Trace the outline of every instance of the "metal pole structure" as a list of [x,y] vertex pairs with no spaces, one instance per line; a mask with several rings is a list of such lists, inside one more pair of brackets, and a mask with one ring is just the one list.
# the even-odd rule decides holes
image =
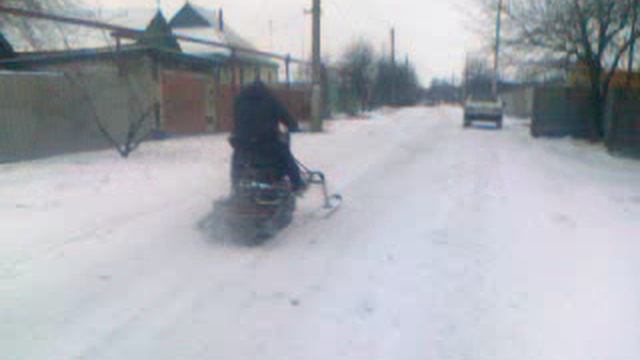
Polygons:
[[233,96],[236,96],[238,92],[238,77],[236,65],[237,64],[236,59],[236,54],[235,50],[232,50],[231,52],[230,61],[229,59],[231,66],[231,84],[232,84],[231,88],[232,90]]
[[[136,39],[140,37],[144,31],[116,25],[109,24],[104,22],[59,15],[5,6],[0,4],[0,14],[4,14],[21,17],[45,20],[72,25],[110,31],[112,36],[124,39]],[[223,48],[240,53],[262,56],[283,61],[287,58],[287,55],[280,54],[258,50],[251,48],[236,46],[232,46],[222,42],[207,40],[195,37],[180,35],[175,35],[176,39],[191,43],[201,44],[213,47]],[[290,63],[308,64],[305,60],[290,57]]]
[[395,28],[391,28],[390,34],[391,44],[391,62],[395,67],[396,62],[396,58],[395,39]]
[[499,59],[500,52],[501,32],[501,20],[503,0],[498,0],[498,4],[496,20],[496,32],[494,60],[494,77],[492,87],[492,93],[495,99],[498,97],[498,93],[500,64]]
[[288,54],[285,60],[285,65],[286,79],[286,83],[287,89],[289,89],[291,84],[291,83],[290,64],[291,60],[290,56]]
[[390,31],[391,51],[391,62],[393,73],[392,71],[391,85],[390,83],[391,89],[391,101],[392,105],[395,105],[397,96],[396,95],[396,38],[395,29],[393,26]]
[[465,54],[465,63],[463,73],[462,95],[462,99],[461,99],[463,103],[467,100],[467,90],[468,74],[469,58],[468,54]]
[[323,131],[322,88],[321,73],[322,69],[321,58],[321,0],[313,0],[312,17],[313,15],[312,28],[312,35],[313,39],[312,52],[312,77],[313,81],[312,90],[312,132],[319,132]]

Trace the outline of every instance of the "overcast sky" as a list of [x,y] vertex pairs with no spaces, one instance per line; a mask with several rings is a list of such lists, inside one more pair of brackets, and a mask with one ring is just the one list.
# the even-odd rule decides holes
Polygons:
[[[323,12],[323,37],[324,55],[334,59],[338,58],[349,42],[361,36],[369,39],[380,53],[389,50],[389,30],[392,25],[396,26],[397,40],[397,54],[402,60],[407,53],[426,85],[433,76],[443,77],[460,76],[465,50],[476,45],[464,22],[466,17],[460,7],[461,0],[322,0]],[[302,12],[311,5],[311,0],[190,0],[198,5],[224,9],[226,22],[260,48],[300,56],[308,57],[310,50],[310,18]],[[98,0],[103,7],[155,7],[156,0]],[[166,15],[170,16],[184,4],[185,0],[161,0],[161,6]]]

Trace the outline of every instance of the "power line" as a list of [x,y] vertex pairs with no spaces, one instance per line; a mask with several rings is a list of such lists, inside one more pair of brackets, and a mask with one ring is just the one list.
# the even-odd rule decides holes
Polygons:
[[[113,35],[123,38],[137,39],[143,32],[143,31],[122,26],[114,25],[98,21],[59,15],[50,14],[44,12],[34,11],[0,5],[0,13],[21,17],[44,20],[73,25],[105,30],[111,31]],[[221,42],[206,40],[194,37],[181,35],[175,35],[176,39],[188,42],[229,49],[229,50],[281,60],[287,59],[286,55],[269,52],[248,48],[229,45]],[[290,61],[296,63],[307,64],[307,62],[300,59],[290,58]]]

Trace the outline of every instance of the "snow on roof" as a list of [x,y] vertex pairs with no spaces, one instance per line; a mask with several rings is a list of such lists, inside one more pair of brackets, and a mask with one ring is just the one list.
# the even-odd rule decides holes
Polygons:
[[200,16],[209,23],[209,26],[217,28],[219,27],[218,18],[218,12],[214,9],[209,9],[202,6],[197,5],[187,2],[183,8],[183,9],[190,8],[194,10]]
[[[256,49],[251,43],[243,38],[231,27],[225,23],[224,30],[220,30],[219,18],[219,11],[192,4],[187,2],[181,10],[180,9],[170,22],[174,31],[174,33],[187,36],[195,37],[203,40],[219,42],[232,46],[252,49]],[[173,25],[178,17],[191,12],[192,10],[199,16],[206,21],[209,25],[202,25],[198,24],[190,25]],[[197,49],[203,45],[195,46]],[[187,48],[193,46],[186,46]]]
[[153,8],[131,7],[133,8],[119,9],[108,9],[98,12],[97,15],[100,20],[115,25],[140,30],[144,30],[149,24],[157,13],[157,9]]
[[[35,20],[29,20],[34,26],[46,30],[46,37],[42,38],[39,46],[35,48],[16,31],[7,31],[7,38],[10,44],[18,51],[59,51],[84,48],[99,48],[115,45],[108,31],[76,26],[53,23],[49,21]],[[87,9],[77,10],[72,14],[65,14],[77,17],[104,22],[110,24],[140,30],[144,30],[150,23],[158,10],[154,8],[133,7],[125,9]]]
[[[174,34],[185,36],[212,42],[221,43],[229,46],[247,49],[256,50],[256,47],[237,33],[234,29],[225,22],[224,29],[220,29],[219,18],[219,10],[210,9],[187,2],[176,14],[170,21]],[[223,55],[230,56],[231,50],[224,48],[217,48],[213,46],[181,40],[179,40],[180,46],[184,52],[201,56],[216,56]],[[270,62],[268,58],[243,53],[239,53],[237,58],[247,61],[254,61],[274,65],[278,65]],[[197,15],[200,19],[194,18]]]
[[[210,28],[185,28],[183,29],[173,29],[174,34],[184,36],[190,37],[206,41],[209,41],[227,44],[225,37],[221,33]],[[202,54],[212,53],[230,55],[230,50],[223,48],[181,40],[178,40],[180,46],[185,53]]]
[[[110,36],[105,31],[78,26],[52,22],[52,21],[36,19],[22,19],[23,23],[22,28],[28,28],[32,30],[30,34],[26,35],[19,26],[8,26],[3,29],[7,39],[16,52],[35,51],[59,51],[74,48],[84,48],[105,46],[109,44]],[[100,20],[96,12],[90,9],[82,8],[75,8],[61,15],[91,20]]]
[[[240,48],[256,50],[255,46],[241,36],[226,22],[222,31],[219,26],[219,10],[210,9],[187,2],[173,17],[170,23],[179,15],[181,11],[192,10],[210,25],[205,25],[201,23],[194,26],[171,26],[175,35],[180,35]],[[38,51],[60,51],[72,49],[113,47],[115,42],[108,32],[74,26],[58,25],[55,32]],[[115,9],[111,8],[92,10],[83,10],[83,17],[97,20],[115,25],[138,30],[143,30],[150,24],[158,10],[152,7],[130,7],[123,9]],[[191,55],[208,57],[229,56],[232,52],[228,49],[187,41],[179,40],[179,45],[184,52]],[[7,34],[8,41],[17,51],[30,51],[34,49],[15,36],[8,36],[13,34]],[[238,57],[246,61],[253,61],[272,64],[268,58],[239,52]],[[65,39],[59,34],[65,34]]]

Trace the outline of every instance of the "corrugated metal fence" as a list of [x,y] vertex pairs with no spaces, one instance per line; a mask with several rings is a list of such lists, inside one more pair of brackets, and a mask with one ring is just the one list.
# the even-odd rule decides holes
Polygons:
[[640,157],[640,92],[626,92],[621,90],[617,90],[612,92],[609,102],[609,106],[607,120],[607,134],[606,143],[609,150],[616,153]]
[[524,87],[519,87],[505,92],[500,95],[505,105],[505,114],[509,116],[521,118],[530,118],[533,113],[534,89],[531,85]]
[[570,136],[581,138],[586,138],[589,134],[589,130],[588,125],[593,113],[589,98],[589,91],[585,89],[578,89],[563,87],[539,87],[535,90],[533,102],[533,111],[531,131],[533,136],[547,136],[551,137]]
[[[589,122],[593,120],[594,112],[590,100],[590,93],[588,89],[580,88],[554,87],[540,87],[535,89],[531,132],[533,136],[570,136],[578,138],[587,138],[589,134]],[[613,152],[631,155],[640,156],[640,92],[621,89],[613,89],[608,100],[605,118],[606,130],[605,139],[607,148]]]
[[[147,94],[144,87],[138,88],[126,79],[113,74],[97,72],[84,76],[80,79],[72,79],[61,73],[48,72],[46,73],[0,72],[0,162],[5,162],[37,158],[70,152],[102,149],[109,146],[109,142],[100,131],[96,121],[100,121],[115,139],[124,139],[129,128],[130,123],[146,112],[153,103],[151,94]],[[149,122],[145,126],[150,128],[153,124]]]
[[[308,122],[311,117],[311,105],[310,101],[311,95],[311,90],[310,86],[299,86],[287,88],[285,85],[270,85],[273,92],[283,103],[295,119],[300,122]],[[225,132],[232,131],[233,127],[233,107],[234,99],[239,90],[228,84],[217,89],[216,109],[217,115],[217,125],[216,130]]]

